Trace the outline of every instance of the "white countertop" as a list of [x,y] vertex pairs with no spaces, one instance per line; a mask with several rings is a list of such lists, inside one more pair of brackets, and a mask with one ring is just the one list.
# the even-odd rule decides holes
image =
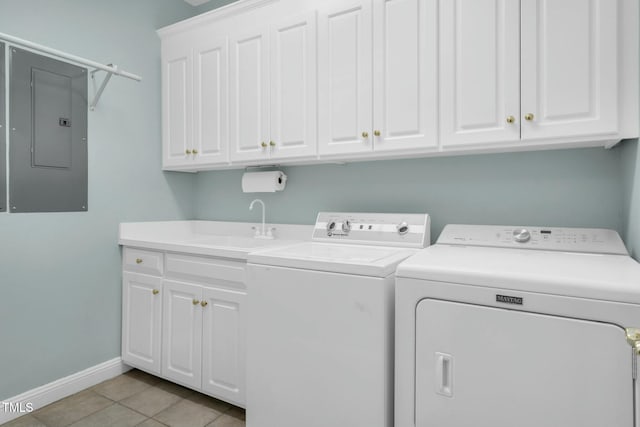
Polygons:
[[261,224],[251,223],[211,221],[163,221],[154,222],[120,223],[118,244],[125,246],[150,249],[246,260],[249,253],[260,249],[286,246],[310,240],[313,229],[313,225],[268,224],[267,227],[275,228],[273,240],[254,239],[255,230],[251,227],[261,228]]

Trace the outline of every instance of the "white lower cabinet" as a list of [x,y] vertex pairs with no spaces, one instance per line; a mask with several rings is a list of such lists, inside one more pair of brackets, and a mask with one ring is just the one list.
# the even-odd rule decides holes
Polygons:
[[164,282],[162,376],[196,389],[201,389],[209,394],[235,404],[244,405],[245,325],[244,313],[242,309],[246,296],[244,292],[224,289],[204,287],[199,285],[168,280]]
[[163,311],[163,328],[162,375],[167,378],[176,381],[193,388],[201,388],[201,360],[202,338],[202,308],[200,304],[200,297],[203,289],[197,285],[171,281],[164,281]]
[[[224,259],[156,252],[143,252],[125,248],[125,257],[123,279],[123,311],[122,356],[124,362],[138,368],[233,404],[244,407],[245,401],[246,291],[243,283],[245,263]],[[150,267],[144,266],[148,259],[153,259],[160,263],[157,271],[164,271],[163,276],[153,276],[136,272]]]
[[202,329],[203,336],[202,355],[202,389],[208,394],[214,395],[223,400],[241,405],[245,403],[245,354],[246,316],[245,309],[247,296],[245,292],[231,290],[210,288],[203,288],[202,300],[206,305],[202,313],[203,320]]
[[162,307],[161,300],[162,278],[138,273],[123,272],[123,303],[122,358],[126,363],[152,373],[160,374],[161,334],[161,311]]

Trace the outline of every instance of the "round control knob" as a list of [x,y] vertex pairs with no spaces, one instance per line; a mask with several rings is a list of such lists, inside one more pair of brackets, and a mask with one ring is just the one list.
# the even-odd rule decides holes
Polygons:
[[326,229],[327,227],[327,235],[330,236],[332,235],[334,230],[335,230],[336,224],[336,222],[334,221],[329,221],[327,224]]
[[349,220],[345,220],[342,224],[342,230],[343,232],[348,233],[351,229],[351,223]]
[[409,224],[405,221],[403,221],[397,225],[396,228],[399,235],[404,235],[408,233],[409,231]]
[[515,241],[519,243],[525,243],[529,241],[531,237],[531,233],[526,229],[517,229],[513,231],[513,236]]

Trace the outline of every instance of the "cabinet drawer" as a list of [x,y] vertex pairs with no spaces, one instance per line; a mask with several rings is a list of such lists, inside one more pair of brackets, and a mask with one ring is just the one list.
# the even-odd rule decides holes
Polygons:
[[123,264],[124,270],[149,274],[160,276],[163,274],[163,254],[160,252],[149,251],[125,247],[123,254]]
[[170,277],[209,282],[222,280],[223,281],[240,283],[244,284],[245,280],[245,269],[246,263],[224,259],[216,258],[211,258],[174,254],[166,254],[166,275]]

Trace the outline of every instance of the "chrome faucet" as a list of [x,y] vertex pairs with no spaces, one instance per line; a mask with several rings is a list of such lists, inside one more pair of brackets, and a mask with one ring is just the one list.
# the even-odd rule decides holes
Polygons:
[[257,229],[254,238],[265,239],[273,239],[274,237],[270,229],[267,233],[265,225],[265,214],[266,208],[264,202],[260,199],[256,199],[251,202],[249,209],[253,210],[254,205],[257,201],[262,207],[262,222],[261,231]]

